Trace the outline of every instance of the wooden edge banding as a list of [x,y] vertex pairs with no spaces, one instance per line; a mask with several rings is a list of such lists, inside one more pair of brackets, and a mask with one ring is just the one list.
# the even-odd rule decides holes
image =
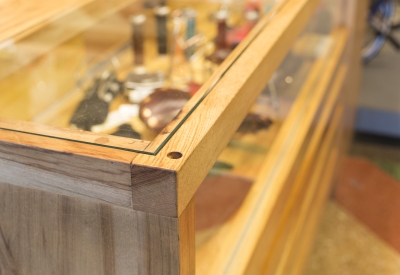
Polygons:
[[[299,1],[289,1],[268,25],[262,31],[249,47],[232,66],[210,93],[172,137],[156,156],[139,155],[132,161],[136,165],[156,167],[177,172],[177,215],[179,215],[193,197],[197,189],[220,154],[227,144],[245,116],[254,101],[265,86],[271,76],[277,68],[297,36],[311,17],[320,1],[316,0],[301,0]],[[167,159],[168,152],[179,151],[183,156],[178,159]],[[172,206],[160,205],[157,213],[165,212],[163,208]],[[162,192],[159,188],[156,192]],[[151,193],[147,197],[151,199]]]
[[195,210],[194,197],[179,218],[179,234],[180,256],[180,275],[191,275],[195,274]]
[[163,216],[178,217],[177,212],[177,188],[176,172],[171,170],[162,169],[155,167],[149,167],[133,164],[131,172],[132,196],[132,205],[134,209]]
[[[107,160],[124,163],[130,163],[137,153],[131,152],[110,148],[95,145],[79,143],[72,141],[48,137],[32,135],[27,133],[23,133],[0,129],[0,142],[6,142],[28,146],[34,148],[74,155],[85,156],[102,160]],[[0,122],[0,128],[2,126]]]
[[85,131],[77,130],[45,125],[37,123],[4,118],[0,118],[0,129],[8,130],[16,132],[22,132],[28,134],[32,133],[33,138],[41,138],[39,137],[58,139],[80,143],[88,143],[97,146],[103,146],[116,147],[138,151],[143,151],[148,146],[149,142],[147,141],[130,138],[101,134]]

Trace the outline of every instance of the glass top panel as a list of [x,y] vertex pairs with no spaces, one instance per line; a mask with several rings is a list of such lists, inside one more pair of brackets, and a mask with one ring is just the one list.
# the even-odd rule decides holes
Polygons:
[[[37,3],[43,13],[30,15],[25,22],[9,19],[9,27],[0,38],[0,128],[27,133],[134,151],[145,151],[148,145],[173,119],[177,129],[189,114],[177,117],[181,109],[212,75],[218,67],[257,23],[262,16],[272,16],[270,10],[279,0],[185,1],[169,1],[165,2],[112,0],[108,4],[92,1],[86,4],[46,7],[44,3]],[[27,7],[6,7],[11,12],[16,12],[15,19],[22,15],[18,8],[26,13]],[[198,99],[203,99],[213,88],[208,87]],[[117,136],[107,142],[110,135]],[[164,145],[169,136],[159,144]]]

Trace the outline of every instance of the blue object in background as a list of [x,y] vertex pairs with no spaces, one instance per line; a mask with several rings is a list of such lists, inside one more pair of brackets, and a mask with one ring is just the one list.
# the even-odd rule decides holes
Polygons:
[[376,110],[364,107],[360,107],[357,112],[356,125],[356,131],[359,132],[371,134],[380,135],[389,137],[400,138],[400,113],[381,110]]

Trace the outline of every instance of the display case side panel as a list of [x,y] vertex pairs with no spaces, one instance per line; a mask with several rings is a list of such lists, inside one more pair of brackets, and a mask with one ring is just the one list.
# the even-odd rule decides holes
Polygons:
[[131,176],[130,161],[134,154],[85,144],[79,145],[72,142],[32,136],[25,134],[0,130],[1,139],[0,146],[0,182],[6,182],[12,184],[75,197],[79,197],[127,207],[132,207]]
[[[313,168],[304,180],[302,189],[297,198],[291,197],[289,203],[294,207],[289,218],[281,223],[269,256],[264,263],[264,275],[271,274],[278,275],[299,273],[298,267],[293,268],[294,262],[303,263],[307,257],[306,251],[308,251],[312,245],[313,233],[317,227],[318,217],[312,215],[317,209],[321,212],[327,197],[332,181],[334,173],[333,168],[338,163],[337,153],[334,148],[336,142],[342,129],[343,113],[341,108],[335,108],[332,120],[329,126],[313,163]],[[301,228],[308,227],[310,230],[299,233]],[[300,249],[304,253],[297,253]],[[307,238],[307,242],[302,240]],[[309,227],[308,223],[313,224]]]
[[[311,194],[307,194],[308,198],[303,204],[301,209],[302,213],[299,223],[293,233],[295,236],[296,240],[292,247],[294,247],[290,252],[292,253],[290,263],[281,268],[279,274],[291,274],[295,275],[304,273],[304,268],[312,248],[312,247],[324,207],[328,199],[337,170],[341,148],[339,144],[343,134],[343,128],[338,130],[339,131],[332,149],[331,150],[321,178],[316,183],[312,183],[314,186],[314,190],[312,190]],[[306,210],[308,206],[308,212],[304,213]],[[342,117],[342,127],[344,120]]]
[[180,265],[185,265],[180,258],[183,254],[180,242],[183,238],[182,225],[179,225],[179,219],[159,216],[129,209],[50,193],[0,182],[0,274],[37,275],[49,274],[78,275],[129,275],[190,274],[180,272]]
[[[318,4],[318,0],[303,0],[299,1],[289,1],[265,28],[246,51],[235,63],[213,89],[210,93],[166,144],[155,156],[145,155],[139,155],[133,160],[133,164],[155,167],[159,167],[177,172],[177,188],[176,217],[180,214],[192,198],[197,189],[221,152],[225,147],[247,113],[252,104],[280,63],[298,34],[310,18]],[[162,205],[157,209],[153,209],[150,204],[151,211],[158,213],[165,207],[175,207]],[[148,203],[152,203],[151,198],[151,192],[147,192],[148,196]],[[178,152],[179,158],[169,156]],[[135,192],[135,185],[132,190]]]
[[[313,134],[315,127],[315,121],[321,120],[321,111],[325,113],[325,121],[320,128],[317,140],[322,140],[323,127],[327,122],[327,117],[332,110],[332,104],[327,107],[324,103],[328,94],[328,89],[334,75],[338,68],[340,58],[343,54],[348,32],[344,29],[337,29],[331,35],[333,43],[327,53],[315,62],[306,81],[302,86],[300,93],[279,133],[271,147],[258,176],[255,185],[246,198],[236,216],[228,224],[223,226],[197,253],[198,262],[197,267],[205,274],[256,274],[257,269],[251,270],[255,272],[244,273],[261,240],[262,233],[266,232],[266,243],[274,242],[279,222],[282,218],[282,208],[286,208],[287,198],[294,188],[291,182],[287,183],[292,174],[303,151],[307,142],[308,134]],[[273,248],[268,244],[258,251],[257,256],[274,253]],[[317,149],[314,147],[309,154],[309,158],[313,157]],[[310,166],[309,161],[303,161],[308,170]],[[221,249],[215,250],[211,249],[217,246]],[[250,265],[254,269],[254,261]],[[285,209],[286,213],[292,212]],[[334,98],[329,102],[335,102]]]
[[[343,125],[336,118],[333,124],[332,118],[331,118],[338,100],[343,83],[344,77],[347,72],[346,68],[341,67],[338,72],[332,83],[332,87],[326,92],[326,99],[321,105],[320,110],[315,117],[316,121],[314,126],[307,135],[307,139],[303,146],[304,148],[297,158],[286,181],[285,186],[280,195],[280,203],[274,207],[271,217],[268,221],[261,236],[260,237],[257,246],[247,267],[245,274],[264,274],[263,272],[270,274],[277,274],[278,267],[282,267],[286,268],[291,265],[292,259],[288,260],[288,254],[293,254],[294,247],[293,243],[294,241],[292,231],[295,230],[293,224],[298,222],[299,210],[311,187],[310,178],[318,175],[317,180],[319,180],[328,156],[326,151],[330,148],[336,130]],[[325,183],[330,187],[331,176]],[[283,272],[282,274],[292,274]]]

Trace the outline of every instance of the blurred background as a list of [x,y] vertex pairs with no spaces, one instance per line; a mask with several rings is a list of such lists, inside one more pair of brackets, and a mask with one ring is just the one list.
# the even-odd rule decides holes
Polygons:
[[[400,93],[400,51],[387,39],[376,55],[364,65],[362,83],[358,104],[358,110],[356,124],[356,131],[352,144],[338,175],[335,188],[325,210],[313,250],[304,274],[310,275],[317,274],[351,274],[356,275],[379,274],[390,275],[400,274]],[[391,23],[398,22],[399,14],[399,4],[397,0]],[[390,32],[395,40],[400,42],[400,30],[395,29]],[[369,23],[367,27],[366,41],[372,28]]]

